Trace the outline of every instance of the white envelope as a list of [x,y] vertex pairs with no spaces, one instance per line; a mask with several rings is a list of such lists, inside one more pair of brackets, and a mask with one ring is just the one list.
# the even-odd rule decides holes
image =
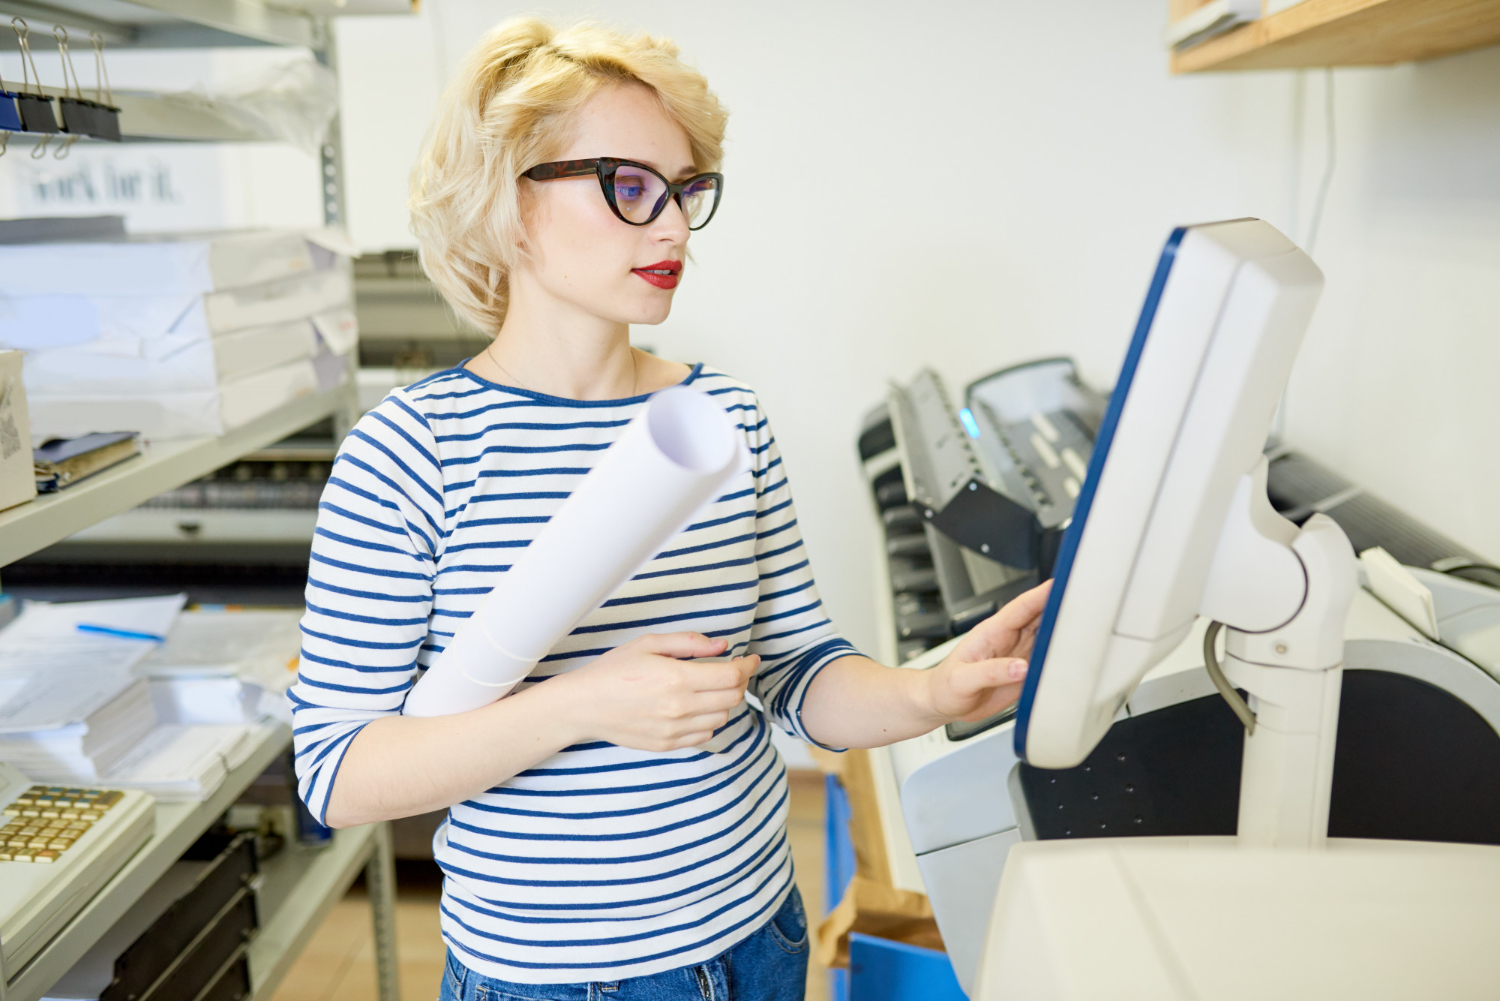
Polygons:
[[217,385],[315,355],[319,342],[312,321],[303,319],[280,324],[249,328],[210,338],[202,331],[176,332],[142,342],[140,352],[134,356],[112,356],[84,347],[32,352],[26,357],[26,390],[33,395],[64,395],[150,396],[158,393],[216,389]]
[[[181,342],[249,328],[293,321],[322,313],[333,318],[339,310],[349,310],[353,295],[352,280],[346,269],[335,267],[249,287],[202,295],[180,292],[129,294],[44,294],[0,295],[0,347],[36,351],[64,349],[116,357],[138,357],[148,352],[150,341],[172,337]],[[171,352],[177,349],[171,344],[154,350]],[[335,337],[342,332],[328,321]]]
[[69,438],[98,431],[137,431],[150,440],[219,435],[225,431],[220,414],[219,393],[214,389],[186,392],[165,392],[146,397],[118,396],[60,396],[38,395],[30,399],[33,439]]
[[298,360],[312,358],[318,351],[318,336],[312,320],[300,319],[289,322],[250,328],[217,336],[213,341],[215,363],[220,379],[227,382]]
[[196,338],[172,346],[174,350],[138,354],[132,357],[118,357],[92,351],[67,349],[32,352],[26,358],[25,380],[28,393],[34,396],[96,394],[130,396],[150,396],[161,392],[212,390],[218,383],[214,346],[210,340]]
[[207,318],[202,316],[202,299],[194,294],[175,292],[145,295],[71,295],[51,294],[0,296],[0,346],[32,351],[66,348],[118,357],[140,356],[145,341],[180,328],[188,332],[200,328],[207,337]]
[[129,430],[155,440],[218,435],[242,426],[300,396],[318,391],[318,378],[311,360],[302,359],[220,385],[219,389],[154,393],[149,396],[93,394],[38,394],[30,398],[33,437],[72,437],[97,431]]
[[319,387],[315,368],[311,360],[300,360],[254,375],[225,384],[220,388],[222,421],[227,431],[239,427],[301,396],[316,392]]
[[359,333],[357,318],[352,308],[346,304],[312,316],[312,323],[323,342],[334,355],[345,355],[357,345]]
[[0,246],[0,294],[137,294],[144,290],[197,294],[271,281],[313,270],[315,264],[309,238],[327,242],[323,234],[289,230],[266,230],[209,234],[132,236],[120,241],[13,245]]
[[209,330],[218,333],[303,318],[353,303],[352,277],[340,267],[250,287],[216,292],[204,296],[204,304]]

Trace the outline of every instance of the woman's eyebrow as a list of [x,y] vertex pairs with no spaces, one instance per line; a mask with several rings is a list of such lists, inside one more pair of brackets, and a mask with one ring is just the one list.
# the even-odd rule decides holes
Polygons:
[[685,180],[699,173],[695,165],[691,165],[678,169],[675,173],[664,169],[659,162],[642,159],[639,162],[654,169],[674,182]]

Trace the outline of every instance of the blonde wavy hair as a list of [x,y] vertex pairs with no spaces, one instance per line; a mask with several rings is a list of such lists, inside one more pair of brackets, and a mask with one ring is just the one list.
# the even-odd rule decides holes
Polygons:
[[687,134],[696,171],[715,171],[720,164],[727,114],[701,73],[680,61],[675,42],[642,32],[631,37],[606,26],[586,22],[560,28],[536,17],[521,17],[505,21],[481,38],[445,91],[419,161],[411,174],[411,229],[417,240],[422,268],[457,313],[488,334],[497,334],[504,320],[509,299],[508,276],[522,258],[523,221],[519,197],[521,172],[554,159],[566,139],[572,113],[603,85],[636,82],[650,88],[665,111]]

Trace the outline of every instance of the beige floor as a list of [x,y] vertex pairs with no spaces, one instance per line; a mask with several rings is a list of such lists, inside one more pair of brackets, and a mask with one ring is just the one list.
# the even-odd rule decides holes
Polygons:
[[[337,904],[308,943],[272,1001],[360,1001],[377,997],[369,905],[361,888],[357,888]],[[438,924],[439,875],[430,863],[402,862],[398,873],[397,940],[402,1001],[430,1001],[436,997],[445,955]],[[798,881],[812,924],[816,924],[823,914],[823,779],[816,772],[793,772],[789,830]],[[828,1001],[827,972],[812,963],[809,970],[807,1001]]]

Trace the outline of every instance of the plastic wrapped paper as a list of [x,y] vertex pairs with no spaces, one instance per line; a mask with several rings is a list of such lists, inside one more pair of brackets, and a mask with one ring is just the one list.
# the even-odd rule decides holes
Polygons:
[[508,694],[558,642],[632,576],[745,468],[747,453],[729,418],[712,399],[687,387],[672,387],[656,394],[511,567],[407,696],[404,713],[415,716],[441,716],[480,708]]

